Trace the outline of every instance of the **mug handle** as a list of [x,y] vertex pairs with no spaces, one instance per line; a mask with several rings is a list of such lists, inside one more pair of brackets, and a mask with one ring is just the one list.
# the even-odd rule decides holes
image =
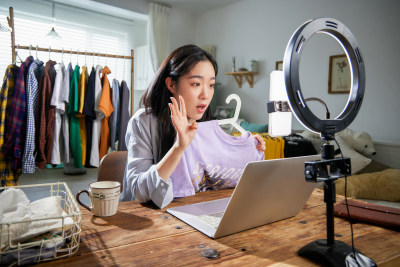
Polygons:
[[89,192],[86,190],[82,190],[80,191],[76,194],[76,198],[79,204],[88,210],[91,211],[91,208],[90,208],[86,205],[81,202],[79,198],[80,194],[82,193],[86,193],[89,197],[90,198]]

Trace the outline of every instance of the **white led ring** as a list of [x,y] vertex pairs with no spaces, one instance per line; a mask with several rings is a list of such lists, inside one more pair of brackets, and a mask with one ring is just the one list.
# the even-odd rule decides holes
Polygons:
[[[322,135],[326,134],[331,135],[344,129],[354,120],[361,106],[365,89],[365,69],[363,60],[356,39],[347,27],[338,20],[331,18],[320,18],[308,21],[299,27],[292,36],[287,46],[284,57],[283,69],[286,88],[291,109],[296,117],[305,127],[314,132],[320,133]],[[308,107],[302,95],[299,76],[299,68],[301,53],[305,44],[311,37],[314,33],[326,33],[336,39],[343,48],[348,58],[351,72],[351,81],[352,81],[350,93],[346,106],[340,114],[335,119],[326,119],[322,120],[315,116]]]

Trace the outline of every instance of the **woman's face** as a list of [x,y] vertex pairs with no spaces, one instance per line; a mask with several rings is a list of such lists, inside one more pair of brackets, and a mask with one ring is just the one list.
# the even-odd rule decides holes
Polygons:
[[173,83],[168,77],[166,81],[168,87],[179,104],[179,94],[184,98],[188,119],[198,120],[201,119],[208,106],[212,99],[214,93],[215,77],[215,71],[213,66],[210,61],[207,60],[198,62],[190,72],[179,78],[177,83]]

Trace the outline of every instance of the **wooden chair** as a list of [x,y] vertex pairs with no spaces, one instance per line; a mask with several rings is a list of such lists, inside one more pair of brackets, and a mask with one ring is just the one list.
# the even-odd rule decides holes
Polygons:
[[126,164],[128,153],[127,151],[118,151],[116,152],[112,152],[106,155],[101,159],[97,177],[97,181],[116,181],[120,182],[121,186],[121,193],[122,191],[124,172]]

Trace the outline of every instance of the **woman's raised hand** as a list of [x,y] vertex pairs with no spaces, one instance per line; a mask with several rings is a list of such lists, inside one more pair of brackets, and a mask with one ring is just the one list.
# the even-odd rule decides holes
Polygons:
[[179,99],[180,105],[174,97],[171,98],[172,103],[169,103],[169,107],[171,112],[171,119],[177,133],[177,139],[174,145],[184,150],[190,143],[193,139],[197,130],[198,126],[196,121],[192,120],[189,121],[187,117],[185,103],[183,97],[179,95]]

